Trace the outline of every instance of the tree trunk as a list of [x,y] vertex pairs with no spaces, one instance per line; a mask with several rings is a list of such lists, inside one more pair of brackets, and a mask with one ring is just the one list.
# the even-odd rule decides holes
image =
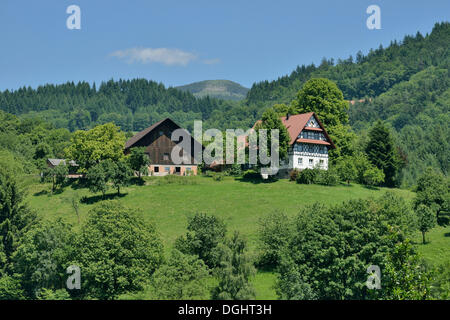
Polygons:
[[118,186],[117,189],[117,195],[120,196],[120,186]]
[[423,242],[424,245],[426,243],[425,238],[425,232],[422,232]]

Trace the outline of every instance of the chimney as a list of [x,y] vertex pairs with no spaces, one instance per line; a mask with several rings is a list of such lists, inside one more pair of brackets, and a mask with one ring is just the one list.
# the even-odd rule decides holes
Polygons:
[[286,120],[289,120],[290,114],[288,112],[286,115]]

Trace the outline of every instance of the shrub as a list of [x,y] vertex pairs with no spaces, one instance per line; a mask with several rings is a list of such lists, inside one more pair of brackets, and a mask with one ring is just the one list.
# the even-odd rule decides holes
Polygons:
[[224,177],[224,174],[219,172],[215,173],[213,173],[212,177],[214,181],[222,181]]
[[289,176],[290,181],[296,181],[300,173],[300,170],[296,169],[294,169],[290,171]]
[[380,185],[384,180],[384,174],[382,170],[375,167],[376,166],[371,166],[364,172],[363,176],[364,184],[368,185],[369,186],[373,186]]
[[243,178],[245,180],[254,180],[261,179],[261,177],[260,173],[255,170],[251,169],[244,171]]
[[336,185],[340,182],[339,176],[336,171],[336,170],[331,168],[327,170],[320,170],[320,171],[316,178],[316,182],[319,184],[330,186]]
[[318,175],[319,171],[318,169],[305,169],[301,171],[297,178],[296,182],[302,184],[311,184],[315,183],[317,175]]

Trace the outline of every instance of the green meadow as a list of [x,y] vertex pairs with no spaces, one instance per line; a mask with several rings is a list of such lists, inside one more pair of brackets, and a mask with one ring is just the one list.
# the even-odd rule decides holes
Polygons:
[[[300,207],[319,201],[328,204],[335,204],[351,199],[374,197],[381,196],[385,191],[390,190],[409,200],[413,199],[415,194],[409,190],[380,188],[371,189],[356,184],[335,186],[303,185],[285,180],[263,183],[246,182],[232,177],[226,177],[221,181],[216,181],[209,177],[197,176],[195,177],[177,177],[171,179],[148,177],[144,186],[132,185],[121,190],[122,196],[117,196],[114,189],[110,189],[105,198],[116,199],[128,207],[135,208],[144,218],[154,223],[162,238],[166,251],[171,249],[176,238],[186,232],[187,218],[197,212],[201,212],[218,216],[226,222],[228,231],[238,230],[247,238],[250,252],[257,254],[257,242],[258,222],[261,217],[275,210],[280,210],[291,216],[297,215]],[[70,201],[76,194],[81,198],[85,197],[80,206],[80,222],[84,221],[89,210],[102,199],[100,194],[92,194],[85,188],[81,188],[74,184],[65,187],[62,192],[50,193],[51,188],[50,184],[40,184],[37,177],[28,177],[26,185],[28,192],[27,203],[44,219],[54,219],[61,218],[77,227],[78,219]],[[450,260],[450,228],[437,227],[427,234],[428,244],[421,245],[421,236],[419,232],[414,240],[424,258],[432,263],[440,263]],[[256,299],[275,299],[276,295],[273,286],[277,277],[273,272],[259,271],[253,281],[257,294]],[[145,294],[138,294],[135,298],[144,298]]]

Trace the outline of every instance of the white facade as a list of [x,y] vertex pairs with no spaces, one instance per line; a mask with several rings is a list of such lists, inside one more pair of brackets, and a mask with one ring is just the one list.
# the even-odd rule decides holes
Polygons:
[[287,162],[281,164],[281,169],[297,169],[301,170],[309,168],[310,169],[317,168],[325,170],[328,170],[328,150],[327,146],[323,145],[302,143],[295,143],[288,153],[289,164],[285,163]]

